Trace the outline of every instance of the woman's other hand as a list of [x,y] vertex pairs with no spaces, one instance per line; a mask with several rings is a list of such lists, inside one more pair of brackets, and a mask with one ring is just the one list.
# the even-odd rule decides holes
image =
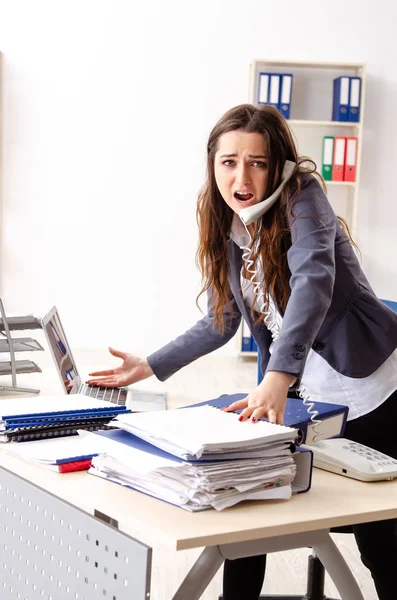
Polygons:
[[124,386],[138,382],[153,375],[153,371],[145,358],[141,358],[128,353],[109,348],[110,353],[114,356],[122,359],[122,365],[114,369],[93,372],[89,374],[89,377],[95,377],[95,379],[89,379],[86,383],[90,385],[94,385],[104,387],[117,387]]
[[259,418],[266,418],[272,423],[283,424],[284,420],[284,414],[289,386],[296,378],[296,377],[287,373],[274,371],[269,371],[265,375],[261,383],[245,398],[233,403],[224,409],[227,412],[243,409],[238,420],[244,421],[248,419],[255,423]]

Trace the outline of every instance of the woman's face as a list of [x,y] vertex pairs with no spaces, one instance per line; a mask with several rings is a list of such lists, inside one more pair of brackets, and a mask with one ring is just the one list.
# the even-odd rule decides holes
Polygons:
[[268,170],[268,159],[265,139],[260,133],[249,133],[243,130],[236,130],[225,133],[219,138],[217,151],[215,155],[214,164],[215,179],[221,195],[229,207],[237,214],[243,208],[251,206],[263,200],[264,194],[267,186]]

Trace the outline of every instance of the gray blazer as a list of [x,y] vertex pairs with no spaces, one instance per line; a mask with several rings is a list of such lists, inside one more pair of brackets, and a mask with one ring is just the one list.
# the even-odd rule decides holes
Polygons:
[[318,353],[338,372],[351,378],[363,378],[373,373],[397,347],[397,315],[376,297],[362,270],[351,246],[317,180],[312,176],[305,176],[299,198],[295,205],[290,222],[292,242],[287,255],[291,276],[290,280],[291,294],[284,314],[280,334],[270,354],[271,334],[263,324],[256,325],[250,314],[250,307],[245,304],[241,293],[240,274],[242,263],[242,250],[230,239],[228,243],[230,288],[232,313],[225,307],[226,327],[223,336],[214,326],[211,298],[209,293],[208,314],[182,335],[147,357],[149,363],[158,379],[163,381],[184,366],[223,345],[235,335],[243,316],[248,325],[260,351],[262,372],[269,370],[284,371],[297,376],[299,384],[310,348]]

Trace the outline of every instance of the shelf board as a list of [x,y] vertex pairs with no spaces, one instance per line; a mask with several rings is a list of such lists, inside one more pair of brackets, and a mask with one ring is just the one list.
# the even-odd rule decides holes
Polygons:
[[300,68],[310,68],[329,69],[333,70],[340,69],[361,69],[365,67],[365,63],[357,63],[335,62],[322,62],[287,60],[258,59],[254,59],[253,63],[262,63],[268,65],[291,67]]
[[341,186],[356,187],[356,182],[340,181],[325,180],[326,187],[327,186],[331,185],[336,186]]
[[296,126],[307,126],[330,127],[353,127],[355,128],[360,127],[360,123],[351,122],[333,121],[308,120],[307,120],[288,119],[287,121],[289,125]]
[[258,356],[258,353],[255,351],[241,351],[237,354],[242,358],[253,358]]

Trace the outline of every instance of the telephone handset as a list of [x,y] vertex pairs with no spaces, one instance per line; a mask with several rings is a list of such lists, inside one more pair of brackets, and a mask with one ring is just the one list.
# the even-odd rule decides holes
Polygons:
[[240,210],[239,215],[240,218],[245,225],[249,225],[255,221],[267,211],[269,210],[279,197],[285,185],[292,175],[296,166],[295,162],[287,160],[284,166],[281,178],[281,183],[269,198],[252,206]]
[[343,438],[334,438],[320,441],[313,445],[306,447],[313,452],[313,463],[315,467],[362,481],[369,481],[389,480],[397,478],[397,461],[391,457],[356,442]]

